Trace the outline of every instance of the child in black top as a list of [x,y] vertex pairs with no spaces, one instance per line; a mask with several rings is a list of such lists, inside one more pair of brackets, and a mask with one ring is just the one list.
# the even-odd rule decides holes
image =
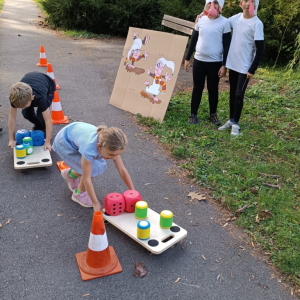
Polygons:
[[[10,101],[11,105],[9,113],[9,147],[14,148],[16,144],[15,135],[15,128],[17,112],[18,108],[22,109],[22,115],[34,125],[33,130],[41,130],[47,133],[44,146],[45,150],[51,151],[52,149],[50,142],[52,130],[52,126],[50,108],[56,88],[54,81],[49,76],[39,72],[31,72],[26,74],[21,80],[21,81],[13,85],[10,89]],[[33,109],[37,106],[37,112]]]

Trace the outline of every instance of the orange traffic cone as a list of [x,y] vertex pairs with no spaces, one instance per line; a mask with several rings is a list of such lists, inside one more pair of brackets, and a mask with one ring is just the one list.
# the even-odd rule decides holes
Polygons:
[[52,102],[52,112],[51,116],[52,124],[65,124],[69,123],[68,117],[66,116],[64,116],[61,105],[58,93],[56,90],[54,93],[54,98]]
[[47,75],[52,78],[56,85],[56,90],[60,90],[60,87],[56,82],[53,71],[52,66],[50,63],[48,63],[47,68]]
[[56,162],[56,163],[60,171],[65,170],[63,169],[67,169],[71,168],[67,166],[64,161],[60,161]]
[[45,51],[43,46],[40,46],[40,56],[39,63],[35,66],[42,67],[47,67],[47,61]]
[[81,276],[84,281],[88,280],[102,277],[122,272],[122,268],[120,264],[116,254],[112,246],[108,246],[108,243],[104,223],[103,216],[101,212],[95,212],[92,223],[90,236],[89,241],[88,248],[86,252],[77,253],[76,258]]

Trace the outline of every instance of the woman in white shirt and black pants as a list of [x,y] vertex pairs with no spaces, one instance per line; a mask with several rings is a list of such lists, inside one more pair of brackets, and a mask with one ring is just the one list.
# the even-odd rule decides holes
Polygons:
[[191,106],[191,115],[189,118],[189,123],[190,125],[199,123],[197,116],[198,109],[200,104],[205,83],[205,78],[207,78],[207,84],[210,112],[210,119],[213,124],[217,125],[221,125],[221,122],[217,119],[218,93],[219,78],[226,75],[226,68],[225,68],[231,37],[231,30],[230,25],[227,19],[219,14],[224,3],[224,0],[214,1],[206,0],[205,10],[208,14],[198,19],[193,32],[186,56],[185,65],[185,70],[189,72],[189,61],[194,51],[197,50],[194,56],[193,71],[193,88]]

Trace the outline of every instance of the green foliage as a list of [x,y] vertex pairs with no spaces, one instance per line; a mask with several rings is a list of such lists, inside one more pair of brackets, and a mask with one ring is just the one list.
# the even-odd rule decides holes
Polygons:
[[[186,169],[192,172],[194,180],[200,185],[210,188],[214,197],[235,211],[247,204],[248,208],[240,215],[238,222],[266,251],[271,253],[270,259],[287,275],[291,275],[294,281],[300,284],[300,171],[300,87],[298,83],[300,79],[300,72],[295,72],[287,76],[284,69],[259,69],[256,76],[263,80],[258,84],[246,90],[245,102],[241,120],[242,135],[233,138],[229,131],[219,131],[209,120],[209,107],[206,91],[204,94],[198,114],[199,125],[188,126],[188,117],[190,112],[191,94],[179,94],[171,99],[164,121],[160,124],[149,118],[140,118],[141,122],[149,126],[149,130],[158,137],[161,142],[171,148],[173,155],[177,158],[182,169]],[[228,107],[229,91],[221,91],[217,116],[224,122],[228,119]],[[256,222],[257,218],[263,219],[261,211],[266,209],[270,211],[273,217]],[[281,188],[271,188],[264,183],[272,184]],[[281,178],[270,177],[264,174],[277,175]]]
[[4,0],[0,0],[0,12],[1,12],[4,2]]
[[[161,26],[161,21],[164,13],[176,17],[191,21],[194,21],[197,15],[203,11],[205,0],[34,0],[42,3],[50,24],[70,30],[79,30],[87,31],[98,34],[102,34],[126,36],[129,26],[156,30],[172,31],[166,27]],[[265,41],[265,58],[269,61],[284,63],[292,59],[296,48],[295,41],[298,33],[296,28],[300,28],[300,10],[295,3],[287,0],[266,0],[260,2],[258,14],[264,25]],[[239,5],[239,0],[231,0],[226,2],[223,8],[223,16],[229,17],[242,11]]]
[[88,31],[99,34],[120,35],[126,35],[128,31],[128,26],[150,29],[157,29],[162,19],[162,14],[158,0],[72,0],[44,0],[42,4],[48,15],[48,19],[49,23],[62,28]]

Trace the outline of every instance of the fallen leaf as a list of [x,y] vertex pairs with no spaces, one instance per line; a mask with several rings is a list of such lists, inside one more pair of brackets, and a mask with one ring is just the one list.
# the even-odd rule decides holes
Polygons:
[[204,255],[200,255],[202,256],[204,260],[207,260]]
[[77,219],[77,217],[72,217],[69,219]]
[[135,269],[135,275],[133,276],[137,277],[141,277],[145,276],[148,272],[146,269],[146,268],[142,263],[136,262]]
[[273,217],[273,214],[268,210],[262,210],[261,213],[264,218],[269,218]]
[[58,218],[59,217],[63,216],[63,214],[57,214]]
[[241,246],[239,246],[240,249],[245,250],[245,248]]
[[36,235],[36,239],[38,239],[38,235]]
[[191,215],[191,213],[188,213],[188,215]]
[[80,297],[85,297],[91,295],[89,294],[85,294]]
[[230,275],[232,279],[233,277],[233,275],[231,271]]
[[214,261],[217,263],[219,263],[219,261],[217,260]]
[[297,224],[298,224],[300,223],[295,220],[292,220]]
[[144,185],[149,185],[154,183],[147,183]]
[[24,198],[28,198],[25,196],[24,194]]
[[228,222],[224,224],[223,227],[226,227],[228,224]]
[[2,225],[0,221],[0,228],[2,228]]
[[260,217],[259,219],[258,213],[255,218],[255,222],[258,223],[260,222]]
[[251,241],[252,247],[255,248],[255,246],[253,242],[254,241]]
[[254,194],[258,194],[258,192],[255,188],[251,188],[250,191]]
[[201,195],[198,193],[194,192],[190,192],[188,195],[188,197],[191,197],[191,200],[197,199],[199,201],[206,200],[206,198],[203,194]]
[[11,219],[10,217],[6,223],[7,226],[10,222],[11,220]]
[[255,278],[253,274],[251,278],[253,281]]
[[177,283],[180,279],[181,278],[177,278],[174,282],[175,283]]
[[165,197],[163,198],[168,200],[170,198]]
[[244,211],[248,206],[247,204],[245,205],[241,208],[236,211],[236,213],[240,213]]
[[22,222],[18,222],[21,224],[25,222],[26,221],[20,221]]

